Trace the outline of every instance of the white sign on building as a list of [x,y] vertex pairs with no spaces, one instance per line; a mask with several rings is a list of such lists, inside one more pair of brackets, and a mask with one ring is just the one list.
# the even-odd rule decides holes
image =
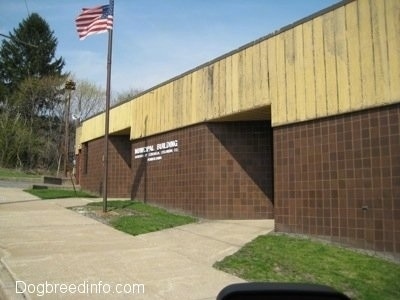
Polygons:
[[147,158],[147,161],[154,161],[161,160],[163,156],[169,154],[177,152],[179,152],[178,144],[178,140],[172,140],[166,142],[160,143],[153,145],[148,145],[143,147],[135,148],[135,159]]

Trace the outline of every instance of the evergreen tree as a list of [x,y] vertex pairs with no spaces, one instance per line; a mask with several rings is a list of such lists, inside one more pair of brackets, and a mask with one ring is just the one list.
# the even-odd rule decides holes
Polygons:
[[50,28],[47,22],[36,13],[33,13],[19,24],[18,28],[13,30],[10,34],[10,39],[3,39],[0,51],[0,83],[3,87],[0,87],[1,96],[0,101],[11,101],[15,100],[10,97],[13,92],[17,90],[23,81],[30,78],[40,79],[44,77],[55,77],[62,76],[62,69],[65,64],[63,57],[56,58],[55,54],[57,45],[57,40]]
[[55,108],[63,104],[65,98],[63,86],[67,75],[61,72],[65,64],[63,57],[56,58],[57,39],[46,21],[37,14],[33,13],[23,20],[13,32],[9,33],[10,39],[3,39],[0,50],[0,146],[5,150],[0,152],[0,165],[11,167],[16,166],[24,168],[52,168],[58,160],[59,155],[58,151],[62,135],[60,134],[63,123],[63,117]]

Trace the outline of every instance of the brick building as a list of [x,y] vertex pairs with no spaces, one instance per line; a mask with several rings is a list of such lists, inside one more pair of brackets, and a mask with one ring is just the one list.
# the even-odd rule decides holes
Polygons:
[[[110,110],[109,167],[109,196],[134,198],[203,217],[223,219],[274,218],[277,231],[316,235],[346,244],[400,255],[400,18],[400,2],[396,0],[356,0],[341,2],[159,85]],[[104,113],[85,121],[77,131],[77,149],[80,183],[83,188],[98,193],[102,191],[102,164],[104,137]]]

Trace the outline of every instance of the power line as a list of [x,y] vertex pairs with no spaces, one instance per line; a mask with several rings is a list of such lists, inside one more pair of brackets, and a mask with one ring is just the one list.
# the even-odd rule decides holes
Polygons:
[[28,0],[25,0],[25,4],[27,11],[29,17],[30,13],[28,6],[27,1]]

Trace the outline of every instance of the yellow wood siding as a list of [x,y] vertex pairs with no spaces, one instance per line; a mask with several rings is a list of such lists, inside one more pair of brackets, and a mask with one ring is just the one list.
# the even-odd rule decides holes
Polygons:
[[[272,107],[272,125],[276,126],[368,108],[392,103],[400,102],[400,90],[398,86],[400,79],[400,22],[399,18],[400,0],[357,0],[349,3],[325,14],[308,21],[280,34],[277,40],[276,53],[269,56],[269,61],[274,60],[277,64],[277,70],[286,69],[286,77],[278,73],[278,95],[271,97]],[[294,65],[295,75],[293,81],[292,55],[291,45],[295,45]],[[282,51],[286,52],[286,59],[282,62]],[[296,114],[292,108],[296,106]],[[271,38],[268,43],[274,43]]]
[[105,124],[105,116],[104,114],[100,114],[83,122],[82,124],[81,143],[98,138],[102,136],[104,136],[105,130],[104,132]]
[[[206,121],[213,120],[258,108],[271,109],[272,126],[276,126],[349,112],[400,101],[400,0],[358,0],[351,1],[323,14],[307,20],[277,34],[263,39],[157,87],[125,104],[112,108],[110,118],[110,134],[130,128],[131,140],[168,131]],[[104,114],[83,122],[81,142],[96,138],[104,135]]]
[[[303,33],[304,55],[305,75],[305,88],[305,98],[303,101],[303,105],[305,105],[306,119],[311,119],[316,116],[316,104],[317,102],[316,97],[325,99],[325,92],[321,95],[316,95],[316,81],[324,80],[326,74],[318,74],[316,68],[318,62],[316,57],[314,60],[313,47],[314,43],[314,39],[313,22],[308,22],[303,25]],[[274,114],[272,114],[275,123],[276,118]],[[298,89],[302,89],[301,84],[299,84]],[[322,84],[325,86],[325,83]],[[301,100],[297,100],[300,102]]]
[[118,132],[126,129],[130,127],[131,106],[131,102],[127,102],[123,104],[116,107],[111,110],[110,111],[110,124],[109,128],[110,132]]
[[[338,111],[338,99],[337,88],[336,53],[335,49],[336,21],[336,17],[335,19],[336,12],[333,12],[322,17],[323,19],[323,40],[324,42],[323,49],[316,49],[316,51],[323,51],[325,55],[325,69],[326,91],[327,112],[332,114],[336,114]],[[325,116],[326,112],[324,112],[319,115],[321,116]],[[325,101],[322,99],[318,99],[318,101]]]
[[240,87],[239,82],[240,79],[239,64],[241,53],[237,53],[232,56],[232,87],[231,96],[232,102],[231,100],[232,105],[231,106],[231,112],[239,111],[238,110],[238,105],[240,97],[239,96]]
[[400,90],[399,86],[400,78],[400,17],[400,4],[398,0],[390,0],[384,1],[385,5],[386,24],[387,32],[386,31],[387,36],[386,38],[388,50],[389,72],[390,95],[389,100],[400,99]]
[[294,47],[295,51],[294,56],[295,54],[294,60],[296,61],[295,68],[294,73],[295,71],[295,77],[294,79],[296,83],[295,90],[295,99],[299,98],[298,103],[299,104],[295,103],[297,112],[297,118],[300,122],[306,119],[306,93],[305,78],[306,74],[305,69],[309,67],[304,64],[304,47],[303,28],[303,24],[294,28]]
[[375,102],[375,80],[374,67],[373,50],[370,7],[369,1],[358,1],[359,23],[360,49],[362,54],[360,57],[362,85],[362,90],[363,94],[362,101],[362,107],[367,106],[373,106]]
[[284,47],[285,51],[285,78],[286,82],[291,84],[287,84],[286,101],[286,111],[288,120],[297,120],[296,90],[295,65],[295,58],[294,35],[294,29],[289,31],[285,32],[283,36],[285,43]]
[[335,29],[335,46],[336,64],[337,84],[338,106],[338,112],[341,113],[350,111],[349,77],[348,48],[346,37],[346,22],[345,7],[341,7],[335,11],[335,20],[336,24]]
[[270,76],[269,72],[268,51],[268,45],[267,41],[264,41],[259,44],[260,58],[260,68],[259,70],[261,78],[260,79],[260,87],[259,85],[260,93],[258,97],[257,95],[257,99],[260,99],[261,103],[270,103],[270,82],[269,84]]
[[[210,120],[244,111],[248,111],[256,107],[267,107],[271,105],[268,88],[268,78],[264,72],[268,72],[266,64],[263,68],[260,62],[261,50],[259,44],[253,47],[246,49],[188,74],[136,98],[131,101],[131,116],[130,120],[131,138],[135,139]],[[263,55],[267,60],[267,44],[264,43]],[[267,89],[261,91],[261,86]]]
[[272,117],[283,121],[285,124],[287,120],[287,100],[286,96],[287,88],[285,58],[285,43],[284,34],[277,36],[275,44],[276,46],[276,50],[275,54],[276,54],[275,60],[277,73],[277,98],[272,101],[276,102],[278,107],[277,114]]
[[308,50],[310,53],[305,61],[306,66],[313,63],[314,73],[309,75],[313,77],[309,79],[314,81],[312,88],[309,92],[315,96],[310,100],[306,99],[306,102],[310,101],[313,102],[309,105],[314,108],[308,115],[308,119],[318,117],[325,116],[327,112],[327,103],[326,99],[327,85],[326,65],[325,63],[326,59],[325,50],[325,43],[323,32],[323,21],[322,17],[317,18],[310,23],[312,38],[310,46]]
[[[388,55],[387,38],[386,26],[385,17],[385,2],[383,5],[379,5],[375,2],[372,2],[371,13],[372,21],[373,48],[374,50],[375,74],[375,80],[376,86],[375,90],[376,94],[376,104],[382,103],[390,97],[389,63]],[[400,18],[399,14],[396,18]],[[397,39],[400,39],[399,35]]]
[[348,5],[345,10],[346,18],[346,39],[349,46],[348,49],[348,59],[349,81],[349,86],[351,86],[351,89],[349,89],[349,99],[350,111],[355,110],[362,108],[362,83],[360,58],[361,56],[359,37],[358,30],[358,22],[357,5]]

